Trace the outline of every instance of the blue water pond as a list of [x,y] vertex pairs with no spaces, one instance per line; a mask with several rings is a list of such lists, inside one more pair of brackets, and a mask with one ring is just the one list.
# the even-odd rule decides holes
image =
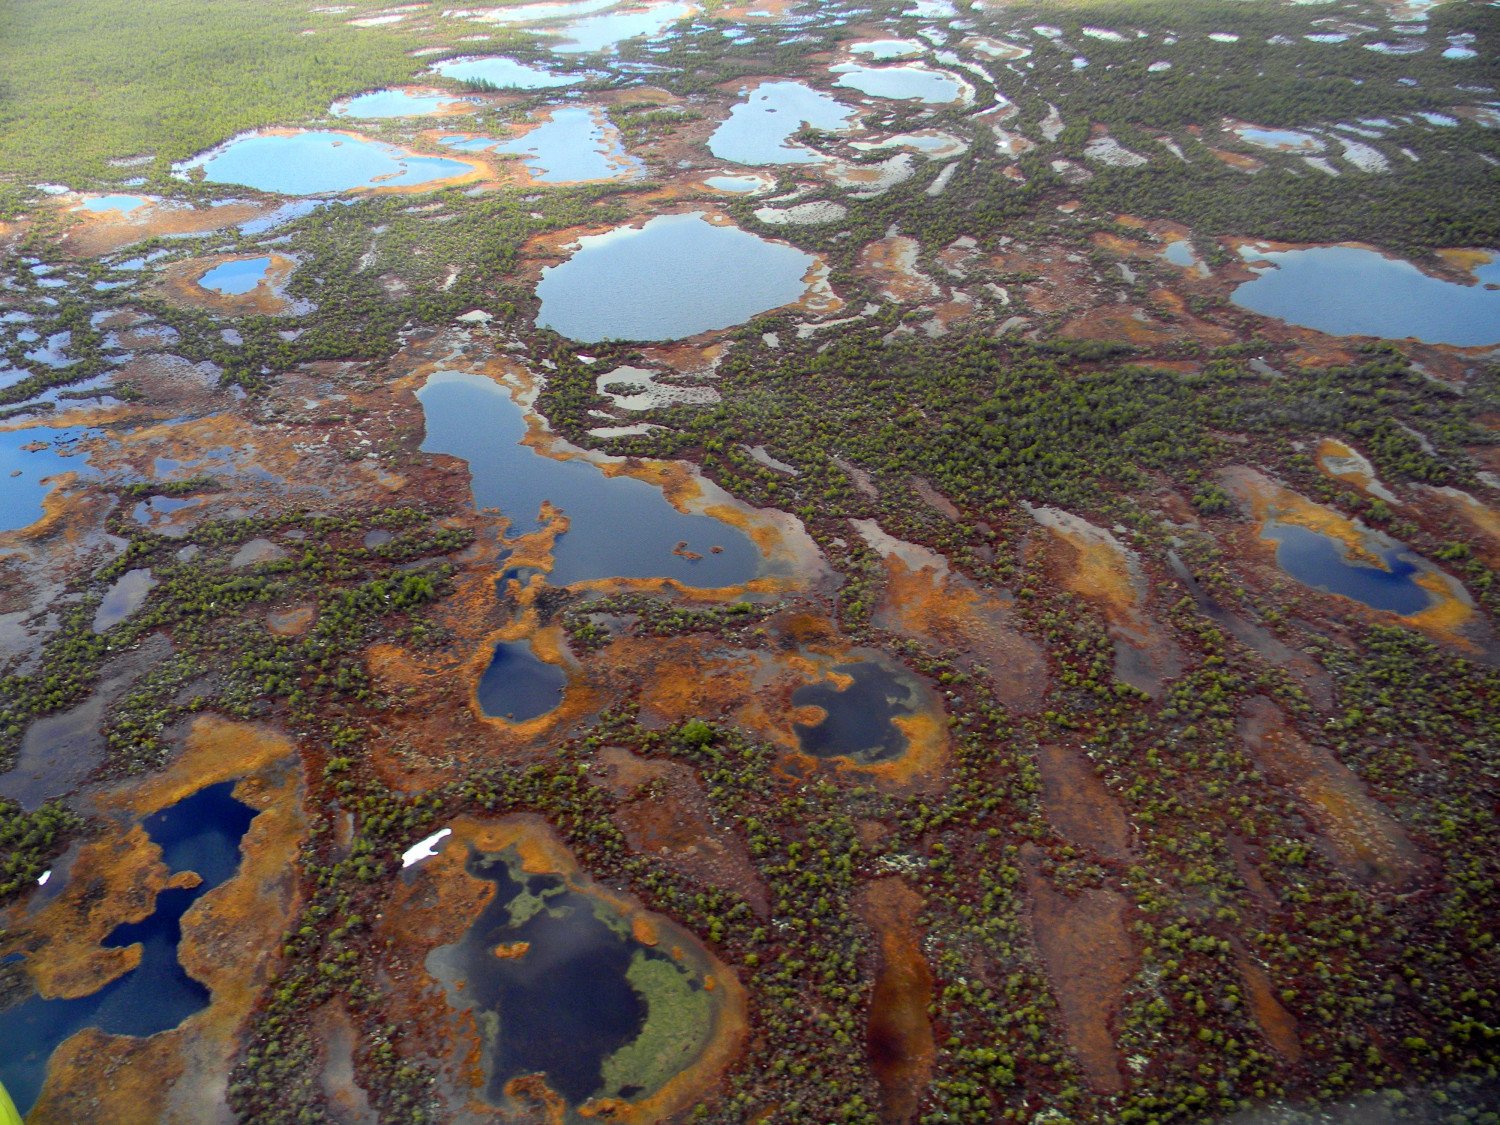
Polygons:
[[201,168],[209,182],[237,184],[272,193],[300,196],[381,187],[404,187],[438,182],[467,174],[471,165],[450,159],[415,155],[393,145],[329,131],[309,131],[286,134],[255,133],[243,135],[174,169],[184,179],[193,168]]

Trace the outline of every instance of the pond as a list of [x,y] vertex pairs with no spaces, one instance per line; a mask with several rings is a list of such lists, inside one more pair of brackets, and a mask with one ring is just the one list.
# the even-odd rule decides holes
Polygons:
[[74,452],[73,445],[89,431],[30,428],[15,430],[0,430],[0,532],[15,530],[32,524],[44,516],[44,498],[51,490],[50,478],[68,472],[89,473],[85,458]]
[[126,619],[143,605],[150,591],[158,583],[149,568],[136,568],[126,572],[111,585],[98,606],[92,624],[93,633],[102,633],[114,625]]
[[566,671],[560,666],[542,661],[527,642],[497,644],[490,662],[479,680],[476,692],[481,709],[487,717],[522,723],[549,713],[560,704],[567,681]]
[[453,1007],[471,1011],[481,1032],[486,1101],[504,1105],[506,1084],[518,1076],[537,1074],[575,1110],[591,1098],[630,1098],[653,1092],[682,1067],[673,1063],[685,1044],[703,1043],[711,1032],[715,1012],[699,968],[634,938],[629,919],[609,901],[576,888],[560,875],[527,873],[513,847],[495,856],[471,850],[464,870],[496,887],[494,896],[458,943],[433,950],[427,960],[428,970],[444,984]]
[[233,781],[206,788],[147,818],[141,826],[162,850],[163,861],[172,872],[195,871],[202,880],[196,887],[164,890],[157,895],[154,912],[144,921],[117,925],[101,944],[110,949],[141,943],[142,953],[138,966],[86,997],[50,1000],[34,995],[0,1014],[6,1033],[6,1049],[0,1052],[0,1079],[24,1115],[40,1093],[49,1057],[62,1042],[85,1027],[96,1027],[109,1034],[146,1037],[178,1026],[184,1019],[208,1005],[211,995],[203,985],[186,974],[178,958],[182,918],[199,899],[232,876],[238,867],[240,842],[257,811],[232,797]]
[[403,89],[382,89],[364,93],[335,103],[329,112],[335,116],[363,119],[374,119],[429,115],[452,111],[455,107],[472,106],[472,101],[442,91],[418,91]]
[[1254,126],[1239,126],[1234,131],[1242,141],[1259,147],[1283,151],[1310,152],[1322,151],[1324,144],[1319,138],[1306,133],[1284,129],[1273,129]]
[[227,261],[208,270],[198,278],[198,286],[227,295],[239,295],[247,293],[256,288],[265,277],[271,265],[270,256]]
[[858,111],[841,103],[830,94],[812,88],[800,82],[778,81],[761,84],[749,93],[745,102],[735,106],[726,120],[718,127],[709,140],[709,149],[717,158],[748,165],[815,163],[824,162],[828,157],[789,139],[805,127],[828,131],[846,131],[857,120]]
[[705,178],[704,183],[709,189],[730,194],[751,194],[768,190],[774,186],[774,181],[763,175],[757,174],[747,174],[743,175],[716,175]]
[[731,225],[712,222],[700,212],[655,217],[640,227],[621,227],[601,235],[584,237],[569,260],[544,270],[536,290],[542,304],[536,323],[582,343],[610,340],[667,341],[738,325],[765,311],[796,303],[807,291],[806,277],[817,259],[795,247],[763,239]]
[[836,665],[832,671],[846,683],[825,680],[799,687],[791,695],[793,706],[815,706],[825,711],[825,717],[814,724],[794,723],[801,750],[820,758],[846,757],[864,765],[899,757],[909,747],[906,735],[892,720],[917,713],[919,688],[910,675],[882,661],[870,659]]
[[481,83],[501,89],[533,90],[568,86],[582,82],[585,76],[558,74],[504,56],[452,58],[437,64],[432,68],[433,72],[456,81]]
[[174,173],[185,180],[193,169],[201,168],[208,182],[242,185],[266,192],[299,196],[377,188],[405,187],[438,182],[469,174],[473,167],[467,163],[439,157],[419,156],[390,144],[330,131],[307,131],[291,133],[248,133],[174,168]]
[[1261,536],[1277,543],[1276,562],[1287,574],[1306,585],[1352,599],[1374,609],[1405,615],[1422,612],[1435,601],[1433,594],[1414,581],[1426,567],[1402,545],[1373,534],[1367,538],[1364,547],[1380,559],[1384,567],[1351,560],[1347,546],[1334,538],[1297,524],[1267,521]]
[[541,183],[562,183],[637,178],[644,173],[643,165],[625,152],[619,133],[600,110],[587,107],[565,107],[551,110],[546,121],[509,140],[459,135],[441,138],[441,144],[465,151],[488,151],[522,156],[532,177]]
[[881,61],[913,57],[923,54],[926,49],[924,45],[916,41],[900,39],[884,39],[854,43],[848,47],[851,52],[869,56],[872,60]]
[[963,100],[967,86],[953,75],[917,65],[873,67],[849,63],[833,66],[831,71],[839,76],[834,85],[854,89],[871,96],[889,99],[914,99],[926,104],[950,104]]
[[475,506],[499,508],[511,521],[510,536],[537,530],[541,503],[548,501],[570,517],[569,529],[556,543],[550,581],[555,587],[592,579],[669,577],[693,587],[716,587],[747,582],[759,572],[761,556],[746,534],[712,517],[679,512],[653,484],[627,476],[606,477],[598,465],[582,457],[560,462],[520,443],[527,433],[526,414],[505,389],[483,376],[442,370],[430,376],[418,395],[427,421],[422,451],[452,454],[468,461]]
[[152,202],[148,198],[136,195],[114,194],[95,197],[84,200],[78,207],[83,210],[94,213],[101,213],[113,211],[128,213]]
[[1256,313],[1338,336],[1363,335],[1397,339],[1411,337],[1430,343],[1467,347],[1500,343],[1500,291],[1486,286],[1500,284],[1500,260],[1492,253],[1488,262],[1474,271],[1479,284],[1464,285],[1429,275],[1409,262],[1386,257],[1373,250],[1350,246],[1329,246],[1279,252],[1258,250],[1242,246],[1241,255],[1250,262],[1270,261],[1271,267],[1252,267],[1258,276],[1236,288],[1231,298],[1234,304]]

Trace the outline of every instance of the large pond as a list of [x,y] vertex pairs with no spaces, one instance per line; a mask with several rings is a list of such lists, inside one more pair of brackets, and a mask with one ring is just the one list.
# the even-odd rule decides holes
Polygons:
[[1395,339],[1413,337],[1425,342],[1468,347],[1500,343],[1500,290],[1485,287],[1500,284],[1500,258],[1492,253],[1488,262],[1474,270],[1478,284],[1465,285],[1428,275],[1409,262],[1388,258],[1372,250],[1347,246],[1330,246],[1270,253],[1243,246],[1240,254],[1250,262],[1269,261],[1273,265],[1256,270],[1258,277],[1239,286],[1231,296],[1234,303],[1255,313],[1334,335],[1364,335]]
[[965,85],[951,74],[916,65],[873,67],[851,63],[834,66],[831,70],[838,75],[835,85],[857,90],[871,96],[889,99],[913,99],[926,104],[950,104],[961,100],[965,93]]
[[920,689],[910,675],[883,662],[872,659],[836,665],[833,670],[839,680],[824,680],[797,688],[792,695],[792,705],[820,707],[826,715],[814,724],[794,723],[800,746],[806,752],[820,758],[846,757],[863,764],[890,760],[903,754],[909,745],[906,735],[892,720],[917,713]]
[[458,81],[479,83],[501,89],[533,90],[573,85],[583,81],[583,76],[552,73],[544,69],[501,56],[453,58],[436,64],[432,69],[434,73]]
[[85,458],[72,452],[72,445],[88,431],[29,428],[17,430],[0,430],[0,532],[15,530],[36,522],[44,513],[44,498],[51,489],[50,479],[67,472],[89,472]]
[[735,106],[726,120],[718,127],[709,140],[710,151],[718,158],[748,165],[815,163],[826,161],[828,157],[790,139],[805,127],[829,131],[847,130],[858,117],[858,111],[845,105],[826,92],[816,90],[800,82],[779,81],[763,83],[750,92],[745,102]]
[[465,866],[470,875],[494,883],[495,895],[459,943],[434,950],[426,966],[447,988],[451,1004],[471,1011],[481,1032],[486,1100],[504,1105],[506,1083],[517,1077],[536,1073],[574,1109],[593,1097],[630,1098],[650,1092],[679,1068],[671,1063],[685,1043],[703,1042],[711,1031],[715,1013],[701,974],[691,963],[635,940],[628,920],[607,901],[574,888],[560,875],[527,873],[512,849],[496,856],[471,851]]
[[557,541],[550,581],[559,586],[592,579],[670,577],[695,588],[743,584],[757,574],[761,556],[747,535],[712,517],[679,513],[652,484],[626,476],[607,477],[596,464],[581,457],[565,461],[544,456],[521,443],[527,432],[525,413],[504,389],[491,380],[474,374],[447,371],[434,373],[418,393],[427,420],[423,451],[451,454],[468,461],[475,505],[500,509],[511,521],[511,536],[537,530],[540,505],[548,501],[569,516],[569,530]]
[[484,137],[453,136],[442,138],[441,144],[465,151],[486,151],[523,156],[531,176],[540,182],[559,183],[635,178],[643,173],[643,165],[625,152],[619,134],[598,109],[576,106],[553,109],[545,121],[521,135],[507,140]]
[[477,699],[485,716],[515,722],[525,722],[551,712],[561,701],[567,680],[565,669],[538,659],[528,642],[496,644],[492,658],[477,686]]
[[234,184],[283,195],[310,195],[373,188],[405,187],[438,182],[468,174],[471,165],[451,159],[415,155],[394,145],[330,131],[307,131],[292,133],[257,133],[240,136],[173,169],[180,178],[187,178],[192,169],[201,168],[208,182]]
[[741,324],[762,312],[797,302],[806,294],[806,276],[815,263],[814,257],[788,245],[769,241],[730,225],[710,222],[703,212],[656,217],[640,227],[622,227],[601,235],[584,237],[569,260],[544,270],[536,292],[542,303],[536,324],[583,343],[610,340],[666,341]]
[[240,842],[257,811],[232,797],[233,781],[206,788],[147,818],[142,825],[152,841],[161,848],[163,861],[173,873],[193,871],[202,879],[196,887],[162,890],[157,896],[153,913],[141,922],[118,925],[101,943],[108,949],[141,944],[140,964],[94,993],[80,998],[50,1000],[34,995],[0,1014],[5,1038],[0,1054],[0,1079],[23,1114],[29,1110],[42,1089],[48,1058],[63,1041],[85,1027],[96,1027],[108,1034],[145,1037],[173,1028],[209,1003],[210,994],[202,984],[187,975],[178,959],[182,917],[202,896],[231,877],[238,867]]
[[1372,535],[1366,539],[1365,547],[1380,559],[1383,567],[1352,559],[1346,546],[1336,539],[1297,524],[1269,521],[1262,530],[1263,537],[1276,542],[1277,564],[1292,577],[1309,586],[1356,600],[1371,608],[1404,615],[1421,612],[1431,605],[1435,596],[1415,581],[1425,570],[1421,561],[1401,545]]

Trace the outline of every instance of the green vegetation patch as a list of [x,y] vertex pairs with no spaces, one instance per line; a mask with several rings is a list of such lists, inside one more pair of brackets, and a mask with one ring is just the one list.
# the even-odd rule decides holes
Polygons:
[[695,988],[686,967],[636,950],[625,976],[633,989],[645,999],[648,1008],[645,1022],[638,1037],[605,1060],[602,1067],[605,1094],[618,1097],[623,1090],[655,1091],[692,1061],[702,1049],[713,1029],[713,1004],[709,993],[700,986]]

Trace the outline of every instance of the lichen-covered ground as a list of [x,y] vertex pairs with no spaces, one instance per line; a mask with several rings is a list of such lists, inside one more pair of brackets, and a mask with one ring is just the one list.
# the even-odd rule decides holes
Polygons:
[[[1496,442],[1500,277],[1500,9],[1481,3],[1098,0],[434,5],[48,3],[23,2],[0,106],[0,414],[0,1075],[31,1121],[1488,1121],[1496,1103],[1497,750],[1500,746],[1500,446]],[[507,1034],[506,1010],[477,1011],[443,968],[498,893],[470,867],[491,863],[561,894],[506,903],[511,925],[586,909],[628,950],[639,1026],[607,1053],[591,1093],[565,1097],[540,1069],[489,1089]],[[667,339],[578,342],[538,326],[542,277],[608,232],[692,213],[807,255],[791,298],[728,327]],[[50,1045],[21,1015],[106,995],[155,954],[111,937],[204,880],[152,830],[182,800],[226,781],[252,816],[226,878],[194,900],[163,947],[203,998],[177,1025],[145,1038],[90,1024]],[[1326,333],[1249,311],[1233,298],[1293,253],[1338,244],[1400,263],[1418,313],[1463,299],[1462,342]],[[375,139],[403,170],[448,158],[448,177],[288,196],[209,178],[188,159],[249,130],[334,133],[328,153]],[[566,677],[560,703],[522,722],[486,714],[478,684],[502,643]],[[456,373],[515,431],[465,460],[418,393]],[[558,106],[588,107],[601,179],[562,180],[546,167],[580,152],[512,156],[472,141],[542,138]],[[731,264],[680,294],[647,263],[609,300],[690,304],[738,295]],[[385,86],[446,95],[438,115],[350,118],[335,101]],[[540,81],[536,89],[453,81],[430,66],[499,55]],[[917,97],[861,94],[856,67],[885,68]],[[585,535],[606,545],[574,581],[553,578]],[[726,123],[754,119],[770,139],[738,151]],[[525,479],[547,481],[537,511],[506,505]],[[569,955],[499,940],[506,963]],[[244,287],[199,283],[264,258]]]

